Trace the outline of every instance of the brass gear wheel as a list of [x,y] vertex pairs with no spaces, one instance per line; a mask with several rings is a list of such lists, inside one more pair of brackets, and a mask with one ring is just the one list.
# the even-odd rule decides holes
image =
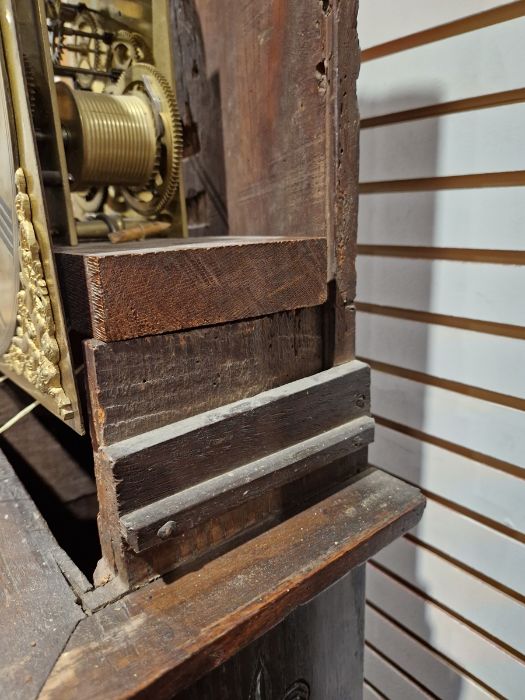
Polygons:
[[126,70],[133,63],[139,62],[146,63],[151,63],[153,59],[150,49],[143,38],[140,34],[124,30],[119,30],[116,34],[107,55],[108,59],[107,70]]
[[182,125],[174,92],[163,74],[153,66],[147,63],[135,63],[123,72],[111,93],[115,95],[142,96],[148,101],[154,113],[157,132],[157,157],[151,181],[145,186],[123,188],[122,193],[130,207],[144,216],[150,216],[161,212],[173,199],[178,189],[182,156]]
[[54,65],[59,65],[62,59],[64,50],[64,29],[61,17],[61,4],[60,0],[46,0],[45,4],[49,38],[52,60]]
[[[75,50],[74,55],[74,60],[76,67],[97,70],[101,70],[101,41],[93,37],[84,37],[74,36],[72,46]],[[97,34],[99,29],[98,24],[94,16],[87,9],[83,9],[77,15],[72,25],[74,29],[93,34]],[[76,81],[82,89],[90,89],[94,81],[94,76],[87,74],[77,74]]]

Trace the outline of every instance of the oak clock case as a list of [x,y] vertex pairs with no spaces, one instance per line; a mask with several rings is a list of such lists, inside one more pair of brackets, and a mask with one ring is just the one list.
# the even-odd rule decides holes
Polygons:
[[175,92],[171,25],[168,0],[93,0],[85,4],[51,0],[0,0],[2,51],[0,109],[0,156],[4,165],[0,175],[0,371],[79,433],[84,433],[73,364],[53,256],[53,245],[71,245],[90,240],[109,247],[153,237],[187,237],[185,202],[180,177],[182,150],[182,129]]

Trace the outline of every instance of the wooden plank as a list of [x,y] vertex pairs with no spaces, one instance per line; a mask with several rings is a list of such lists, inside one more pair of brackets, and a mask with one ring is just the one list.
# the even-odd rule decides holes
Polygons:
[[370,566],[367,571],[367,599],[374,605],[405,628],[473,676],[504,697],[519,697],[525,680],[525,664],[509,653],[433,603],[426,600],[374,566]]
[[481,173],[517,171],[524,169],[521,156],[525,148],[525,139],[521,126],[525,117],[525,103],[500,106],[380,126],[362,130],[360,142],[360,182],[366,182],[459,176]]
[[323,367],[323,329],[322,308],[312,307],[249,320],[108,344],[98,341],[86,341],[85,356],[94,435],[97,444],[110,444],[240,399],[321,371]]
[[523,469],[525,465],[525,412],[467,396],[458,393],[380,372],[372,371],[372,401],[376,415],[392,420],[430,435],[509,463]]
[[494,695],[441,656],[409,634],[372,607],[367,604],[365,623],[365,634],[367,642],[372,645],[400,668],[410,668],[415,679],[437,697],[442,698],[456,698],[460,700],[493,700]]
[[525,305],[515,303],[515,299],[525,297],[525,278],[521,266],[515,266],[442,260],[428,260],[393,258],[360,255],[357,261],[359,283],[358,300],[368,303],[404,308],[414,310],[521,326],[525,325]]
[[255,698],[284,698],[302,700],[307,697],[329,700],[362,700],[364,631],[364,567],[358,567],[305,605],[300,606],[272,630],[200,680],[190,688],[177,695],[174,700],[244,700]]
[[359,242],[363,244],[388,245],[429,246],[470,249],[469,248],[525,251],[525,188],[493,188],[369,194],[361,196],[359,206]]
[[369,369],[362,363],[355,361],[320,373],[198,415],[103,448],[99,451],[101,476],[115,482],[120,514],[124,514],[191,486],[309,438],[368,413]]
[[525,641],[522,633],[525,628],[525,605],[424,547],[407,538],[402,538],[384,549],[375,556],[374,561],[438,603],[485,632],[493,638],[500,641],[523,655],[525,651]]
[[361,358],[423,373],[431,376],[498,393],[511,397],[525,398],[525,372],[516,372],[523,358],[523,344],[520,340],[443,326],[387,317],[376,314],[358,313],[357,352]]
[[438,3],[427,3],[423,6],[419,0],[398,0],[395,6],[387,0],[369,0],[362,4],[359,11],[359,28],[362,48],[365,49],[456,20],[502,5],[505,0],[442,0]]
[[159,700],[171,697],[271,628],[298,606],[308,600],[412,526],[420,516],[425,503],[417,490],[375,470],[367,470],[343,490],[273,529],[171,584],[159,581],[100,611],[78,627],[42,691],[41,700],[73,695],[79,699],[97,696],[124,698],[147,690]]
[[28,700],[36,697],[78,622],[84,615],[58,565],[59,549],[47,526],[2,453],[0,453],[0,586],[2,601],[0,608],[0,690],[2,697],[18,700]]
[[371,647],[367,645],[365,649],[364,662],[365,675],[366,679],[386,697],[390,700],[423,700],[431,697],[419,686],[403,673],[389,663]]
[[123,537],[136,553],[158,544],[161,539],[176,535],[194,527],[204,521],[282,486],[286,485],[358,450],[373,441],[374,421],[367,416],[350,422],[232,470],[123,515],[120,520]]
[[384,426],[379,425],[376,430],[376,439],[370,451],[370,462],[380,466],[396,476],[417,485],[426,491],[467,509],[517,532],[525,535],[525,515],[522,505],[525,500],[525,480],[431,444],[419,440]]
[[221,239],[170,239],[159,245],[158,241],[144,241],[140,244],[81,244],[73,248],[60,247],[55,250],[68,317],[72,328],[83,335],[107,342],[248,318],[296,308],[319,305],[326,300],[326,238],[230,238]]
[[[481,28],[474,33],[465,33],[363,63],[358,84],[359,103],[362,119],[470,98],[522,88],[524,83],[519,74],[519,66],[525,59],[525,51],[521,38],[525,29],[525,17]],[[431,8],[425,6],[425,12],[418,13],[424,19]],[[383,20],[375,24],[384,24]]]

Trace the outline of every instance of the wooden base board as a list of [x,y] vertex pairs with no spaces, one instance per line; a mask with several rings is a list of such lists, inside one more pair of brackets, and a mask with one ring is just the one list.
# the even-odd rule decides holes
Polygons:
[[158,700],[169,699],[274,626],[298,606],[305,603],[416,524],[424,509],[424,499],[418,490],[375,469],[368,469],[342,490],[256,538],[172,583],[160,580],[81,620],[41,692],[41,700],[75,697],[79,700],[92,698],[95,687],[98,697],[110,697],[115,700],[148,695]]
[[139,244],[84,243],[74,247],[56,247],[55,252],[66,312],[70,327],[83,335],[107,342],[170,332],[260,316],[280,311],[319,305],[326,301],[327,243],[325,238],[224,237],[215,239],[169,239],[165,241],[144,241]]

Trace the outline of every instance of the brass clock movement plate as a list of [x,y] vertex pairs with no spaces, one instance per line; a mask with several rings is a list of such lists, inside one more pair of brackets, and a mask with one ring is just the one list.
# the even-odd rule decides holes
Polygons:
[[96,240],[112,248],[120,242],[150,237],[187,236],[184,194],[180,180],[182,153],[182,127],[176,102],[169,0],[94,0],[84,3],[53,0],[0,0],[1,59],[0,84],[0,243],[0,371],[80,433],[83,429],[78,395],[73,364],[53,256],[54,243],[76,245],[79,240]]

